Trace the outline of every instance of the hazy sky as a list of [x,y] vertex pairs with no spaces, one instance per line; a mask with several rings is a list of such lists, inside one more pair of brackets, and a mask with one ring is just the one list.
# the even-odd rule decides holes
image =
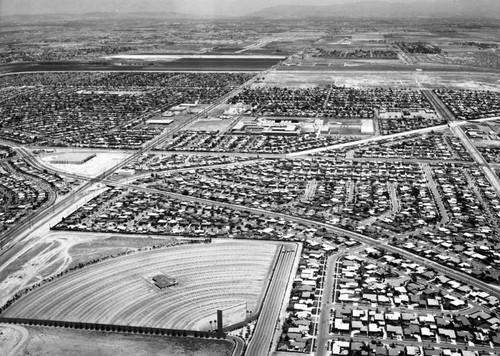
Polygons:
[[[215,16],[219,15],[228,16],[239,16],[248,14],[277,5],[319,5],[352,4],[358,2],[370,2],[374,5],[375,0],[0,0],[0,15],[23,14],[81,14],[95,12],[113,12],[122,13],[143,11],[144,12],[167,12],[184,14],[196,16]],[[496,13],[496,17],[500,17],[500,0],[376,0],[386,2],[395,2],[405,4],[404,8],[408,4],[407,10],[418,4],[425,9],[426,8],[432,12],[431,8],[440,4],[447,3],[441,8],[453,10],[461,7],[463,15],[479,10],[488,16]]]
[[[276,5],[288,4],[293,5],[326,5],[340,3],[358,2],[363,0],[251,0],[0,0],[0,15],[23,14],[60,13],[116,12],[151,11],[163,11],[198,14],[203,13],[222,13],[226,14],[244,12],[249,12]],[[416,0],[386,0],[384,1],[410,2]]]

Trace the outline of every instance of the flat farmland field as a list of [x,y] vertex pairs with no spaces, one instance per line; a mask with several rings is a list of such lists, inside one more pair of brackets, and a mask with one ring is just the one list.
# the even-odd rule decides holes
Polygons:
[[141,335],[126,333],[110,333],[93,331],[46,327],[26,326],[29,336],[24,346],[18,355],[58,356],[73,356],[90,355],[111,356],[115,355],[132,356],[144,355],[195,356],[230,356],[233,348],[233,342],[226,340],[202,339],[198,338]]
[[[271,275],[271,271],[279,244],[273,242],[233,241],[225,241],[209,244],[185,245],[163,249],[151,250],[106,260],[68,273],[45,284],[24,296],[5,311],[2,316],[38,319],[152,327],[197,330],[210,330],[209,321],[215,320],[216,311],[234,306],[243,302],[247,302],[247,310],[255,312],[260,304]],[[154,283],[152,278],[158,275],[163,275],[174,278],[179,282],[176,286],[160,289]]]
[[375,71],[370,73],[361,71],[357,71],[353,69],[352,71],[340,72],[329,71],[321,72],[317,72],[306,70],[300,71],[296,70],[273,72],[268,73],[263,80],[253,84],[252,87],[286,87],[299,88],[328,85],[335,85],[340,87],[371,88],[377,87],[408,88],[418,89],[422,85],[433,88],[438,87],[444,87],[454,89],[489,90],[500,91],[500,75],[496,73],[464,72],[446,72],[430,71],[416,72],[418,71],[394,72]]
[[169,63],[164,63],[163,66],[172,70],[221,70],[262,71],[278,63],[279,59],[260,58],[222,59],[221,58],[217,59],[200,59],[185,58]]
[[160,61],[156,62],[152,65],[146,63],[139,65],[130,65],[126,64],[122,65],[104,64],[73,63],[69,64],[63,63],[19,63],[9,66],[2,66],[0,70],[5,73],[12,72],[53,71],[131,71],[247,71],[252,72],[265,70],[278,63],[279,59],[260,58],[210,59],[185,58],[173,61]]
[[362,72],[358,72],[354,69],[350,72],[336,72],[332,71],[318,72],[306,70],[302,71],[287,71],[271,72],[266,75],[264,80],[254,85],[254,87],[271,87],[275,86],[280,87],[306,87],[330,85],[353,87],[390,87],[394,88],[405,87],[418,87],[415,81],[415,72],[403,73],[374,72],[370,73]]

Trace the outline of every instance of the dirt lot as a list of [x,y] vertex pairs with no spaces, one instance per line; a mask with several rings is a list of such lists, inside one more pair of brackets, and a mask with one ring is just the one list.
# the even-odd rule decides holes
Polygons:
[[72,356],[91,355],[95,356],[130,355],[136,356],[141,355],[165,355],[174,356],[178,355],[199,356],[230,356],[233,346],[230,341],[219,340],[158,336],[152,336],[129,334],[110,333],[82,330],[60,329],[45,327],[28,327],[30,335],[23,351],[18,355],[29,355]]
[[0,324],[0,356],[12,355],[16,354],[16,350],[22,347],[25,342],[28,338],[28,331],[24,327],[17,325]]
[[[62,149],[50,154],[45,154],[41,157],[42,161],[58,170],[73,173],[79,174],[90,177],[94,177],[106,170],[114,166],[130,155],[129,153],[117,152],[98,152],[100,151],[93,152],[88,150],[82,151],[76,151],[62,150]],[[95,157],[82,164],[62,164],[52,163],[52,161],[60,159],[60,157],[71,158],[72,153],[75,158],[81,157],[82,154],[89,154],[91,153],[95,153]]]
[[500,91],[500,75],[490,73],[468,72],[448,72],[426,71],[389,72],[381,71],[367,72],[352,70],[353,71],[337,72],[333,71],[325,72],[318,72],[305,70],[301,71],[287,71],[271,72],[260,82],[254,85],[254,87],[262,86],[295,87],[310,87],[318,85],[330,85],[365,88],[376,87],[409,88],[417,88],[424,86],[432,88],[437,87],[445,87],[453,89],[490,90]]
[[168,244],[177,240],[173,237],[155,238],[147,236],[142,236],[138,237],[130,236],[116,235],[110,236],[106,234],[103,236],[95,234],[97,238],[90,241],[77,244],[71,247],[68,252],[72,259],[70,266],[71,267],[75,265],[106,256],[115,255],[123,252],[135,250],[140,248],[144,248],[162,244]]
[[11,295],[27,286],[53,274],[60,272],[76,264],[89,261],[118,253],[161,244],[168,244],[175,239],[164,236],[160,238],[145,236],[110,234],[99,234],[56,232],[49,232],[38,238],[35,244],[29,247],[9,264],[5,264],[0,273],[0,303],[4,303]]
[[220,131],[225,129],[232,121],[231,119],[226,119],[220,120],[216,119],[213,119],[209,120],[199,120],[194,123],[188,127],[187,126],[186,130],[199,131]]

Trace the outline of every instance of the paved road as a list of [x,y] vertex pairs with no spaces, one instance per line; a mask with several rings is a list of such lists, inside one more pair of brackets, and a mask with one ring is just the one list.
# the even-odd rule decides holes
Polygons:
[[42,171],[47,169],[47,172],[63,176],[69,178],[77,179],[79,180],[88,181],[89,177],[87,176],[76,174],[61,170],[59,170],[48,164],[36,158],[32,151],[24,147],[12,142],[0,139],[0,145],[9,147],[16,151],[17,154],[30,165],[37,169]]
[[431,89],[422,89],[421,91],[422,93],[428,100],[434,108],[437,114],[449,122],[455,122],[457,121],[455,117],[448,108],[440,99]]
[[163,194],[181,200],[211,205],[221,206],[242,211],[247,211],[296,222],[309,226],[323,227],[328,230],[336,233],[341,236],[345,236],[366,244],[382,248],[390,252],[397,253],[413,261],[420,263],[425,266],[434,268],[438,272],[445,274],[465,283],[481,289],[500,299],[500,290],[490,285],[454,269],[447,267],[398,247],[383,243],[373,238],[354,232],[346,230],[330,224],[311,220],[299,217],[271,211],[226,203],[200,198],[154,189],[131,185],[117,184],[109,184],[112,186],[121,186],[153,193]]
[[254,158],[256,159],[251,159],[244,161],[233,162],[225,163],[210,165],[187,167],[175,169],[170,169],[162,170],[154,172],[148,172],[135,175],[128,177],[121,177],[115,180],[111,179],[105,180],[111,182],[119,182],[123,183],[132,182],[139,179],[144,178],[151,177],[151,173],[159,174],[166,173],[173,173],[186,172],[201,168],[208,169],[214,169],[230,167],[239,166],[258,163],[261,159]]
[[[7,231],[2,237],[2,248],[0,251],[0,257],[2,257],[6,251],[13,247],[13,244],[18,242],[28,235],[32,228],[34,230],[46,222],[50,220],[52,216],[63,211],[76,200],[86,196],[93,183],[88,182],[59,202],[51,204],[38,211],[36,216],[26,220]],[[0,261],[0,268],[3,261],[3,257]]]
[[[73,204],[76,198],[81,198],[88,194],[88,190],[95,184],[104,180],[119,169],[139,158],[142,154],[151,150],[156,146],[160,144],[177,132],[186,127],[222,104],[229,98],[239,93],[247,86],[254,82],[258,76],[258,74],[233,90],[219,98],[215,102],[199,113],[194,115],[177,127],[154,138],[146,143],[138,150],[130,156],[101,174],[95,178],[88,180],[88,177],[83,177],[76,175],[58,171],[39,162],[29,150],[19,145],[7,141],[3,141],[7,146],[12,147],[31,164],[40,169],[45,169],[65,176],[69,176],[86,181],[86,183],[58,203],[50,206],[39,212],[39,214],[31,219],[14,227],[5,234],[2,239],[3,245],[8,244],[8,249],[12,248],[14,243],[20,242],[29,235],[30,226],[38,227],[47,222],[51,215],[60,213]],[[0,257],[8,250],[4,247],[0,252]],[[2,262],[0,260],[0,267]]]
[[321,311],[318,322],[318,328],[316,340],[316,345],[317,349],[316,354],[318,356],[323,356],[325,353],[325,345],[329,335],[329,327],[330,313],[333,301],[332,299],[334,288],[335,275],[338,265],[339,260],[345,253],[339,253],[329,257],[326,271],[324,287],[322,299]]
[[[394,139],[414,135],[426,133],[433,131],[437,131],[446,129],[449,127],[447,123],[444,125],[440,125],[398,133],[387,135],[381,136],[377,136],[355,141],[327,146],[323,147],[290,153],[285,156],[288,157],[293,157],[306,155],[313,154],[330,150],[334,149],[338,149],[358,146],[375,142]],[[465,121],[455,121],[454,124],[457,125],[462,125],[467,124],[473,122],[484,122],[496,120],[500,119],[500,117],[495,117],[493,118],[489,118]]]
[[434,197],[434,199],[438,206],[440,212],[441,218],[440,223],[444,225],[450,221],[447,209],[445,207],[441,195],[438,190],[435,182],[432,176],[432,172],[429,164],[425,163],[421,165],[424,172],[430,189]]
[[[228,152],[167,151],[155,151],[159,153],[185,154],[208,155],[239,156],[246,157],[269,158],[301,158],[301,156],[322,152],[334,149],[339,149],[347,147],[354,147],[375,142],[403,137],[448,128],[448,125],[439,125],[432,127],[383,136],[378,136],[356,141],[345,143],[327,146],[310,150],[300,151],[288,154],[268,154],[250,153]],[[144,147],[130,157],[108,171],[101,174],[101,178],[109,176],[117,170],[128,164],[137,158],[142,154],[149,151],[155,146],[167,139],[172,135],[193,122],[213,108],[213,106],[194,116],[183,124],[171,131],[159,136],[146,144]],[[38,161],[30,151],[23,147],[11,142],[0,140],[0,144],[6,145],[14,148],[27,159],[31,164],[40,169],[46,169],[50,172],[73,178],[87,180],[88,177],[57,170],[50,166]],[[361,161],[385,161],[389,162],[394,161],[398,162],[403,161],[414,162],[414,159],[392,158],[355,158],[352,160]],[[453,125],[463,125],[472,122],[483,122],[496,120],[500,119],[499,117],[465,121],[456,121]],[[455,161],[437,160],[432,162],[464,163],[461,161]],[[228,96],[234,95],[234,91],[226,95]],[[422,162],[427,160],[418,160]],[[248,85],[248,82],[243,85]]]
[[33,218],[15,227],[4,236],[5,240],[3,248],[0,252],[0,268],[3,268],[12,262],[12,257],[20,257],[16,254],[22,251],[24,240],[29,237],[32,233],[44,225],[49,223],[58,215],[62,217],[68,216],[69,212],[67,209],[73,205],[75,210],[86,202],[90,198],[101,193],[103,189],[96,189],[89,183],[61,201],[41,211]]
[[[281,218],[298,222],[305,224],[324,227],[341,235],[350,237],[368,244],[379,246],[380,242],[372,238],[327,224],[279,213],[270,212],[265,210],[251,208],[201,199],[168,192],[156,191],[164,194],[168,194],[178,199],[201,202],[207,204],[226,206],[234,209],[238,209]],[[410,259],[432,267],[439,271],[484,290],[500,298],[500,291],[482,282],[473,279],[469,276],[438,264],[406,251],[390,245],[386,245],[382,247],[389,251],[398,253]],[[285,156],[290,157],[296,157],[337,148],[352,147],[372,142],[402,137],[447,128],[448,124],[410,131],[391,135],[375,137],[357,141],[293,153]],[[101,175],[95,182],[106,178],[117,170],[151,149],[168,138],[175,131],[171,131],[164,135],[161,135],[147,143],[139,150],[130,157]],[[257,328],[253,340],[259,340],[259,338],[268,338],[273,334],[275,323],[276,317],[270,316],[275,309],[270,308],[270,314],[265,314],[267,322],[259,320],[265,327]],[[86,184],[69,197],[52,208],[62,212],[77,197],[81,197],[85,195],[88,188],[92,185],[92,181]],[[201,113],[192,117],[183,124],[177,127],[175,132],[189,125],[239,91],[241,87],[226,95],[214,104]],[[270,299],[266,298],[263,308],[268,304],[277,303],[281,295],[282,301],[284,288],[276,288],[270,291]],[[251,345],[256,351],[255,355],[262,355],[267,354],[268,349],[264,353],[258,353],[267,347],[265,342],[254,341]],[[462,121],[449,125],[460,138],[460,132],[465,136],[459,126],[469,123]],[[486,167],[484,159],[480,154],[475,159],[482,167]],[[43,223],[46,214],[41,214],[34,223]],[[488,119],[473,120],[469,122],[477,122],[495,120],[499,118],[486,118]],[[500,185],[495,177],[496,184],[495,189],[499,192]],[[26,230],[26,226],[20,226],[19,233]],[[140,190],[145,188],[130,186],[131,188]],[[249,347],[249,355],[253,352]],[[289,276],[289,271],[283,275]],[[287,281],[287,278],[282,278]]]
[[363,245],[353,248],[355,249],[347,249],[333,255],[328,259],[328,263],[326,271],[324,287],[322,298],[321,311],[318,322],[318,331],[316,339],[316,345],[317,347],[316,356],[324,356],[326,349],[326,343],[330,336],[330,312],[335,303],[336,292],[338,284],[338,276],[341,260],[345,255],[357,252],[366,248],[367,247]]
[[[431,103],[438,114],[449,122],[449,126],[454,135],[458,137],[473,159],[483,172],[490,183],[495,190],[498,196],[500,196],[500,183],[497,176],[494,171],[478,150],[474,144],[464,132],[460,126],[467,123],[463,121],[457,121],[454,115],[436,94],[431,90],[422,90],[422,92]],[[483,122],[489,119],[497,119],[497,117],[477,120]],[[468,122],[476,121],[475,119]]]
[[322,152],[334,149],[338,149],[351,147],[392,139],[399,138],[407,136],[420,134],[427,133],[433,131],[442,130],[447,128],[447,125],[439,125],[426,128],[408,131],[389,135],[381,136],[377,136],[355,141],[338,144],[312,149],[290,153],[285,156],[292,157],[313,154]]
[[49,183],[40,178],[35,177],[31,175],[15,169],[10,165],[5,165],[4,168],[6,172],[12,176],[19,176],[39,186],[40,190],[47,194],[47,198],[45,202],[35,210],[27,210],[26,215],[21,218],[18,224],[8,229],[0,234],[0,249],[3,249],[6,244],[10,241],[12,235],[13,235],[19,230],[19,226],[28,226],[29,229],[32,226],[33,222],[39,214],[52,206],[55,202],[57,198],[57,195],[53,187],[51,187]]
[[500,196],[500,183],[497,176],[494,171],[484,158],[471,140],[467,136],[463,131],[461,127],[453,125],[450,125],[452,131],[460,140],[479,167],[483,172],[485,176],[495,190],[498,196]]
[[245,344],[244,340],[239,337],[228,335],[227,338],[235,343],[235,345],[233,349],[232,356],[239,356],[243,354],[243,352]]
[[[452,164],[471,165],[475,164],[471,161],[454,160],[438,159],[422,159],[417,157],[413,158],[387,157],[354,157],[348,159],[357,162],[377,162],[400,163],[416,163],[414,162],[423,163],[434,164],[439,163]],[[331,157],[320,157],[323,159],[335,159],[337,158]]]
[[[402,340],[380,339],[380,341],[387,343],[394,343],[400,345],[407,346],[428,347],[426,346],[441,348],[454,348],[462,350],[484,351],[491,352],[494,350],[499,350],[499,348],[493,348],[486,346],[471,346],[463,344],[440,343],[424,340],[421,342],[410,340]],[[354,336],[346,335],[332,334],[328,339],[343,339],[348,341],[350,340],[360,342],[364,342],[369,343],[373,340],[378,338],[372,338],[364,336]]]
[[280,327],[278,320],[285,296],[285,292],[289,282],[297,252],[297,246],[292,247],[288,244],[281,247],[280,257],[276,264],[262,307],[253,335],[248,345],[246,352],[246,356],[263,356],[269,354],[276,327]]
[[[172,197],[180,198],[184,200],[193,201],[223,206],[262,214],[261,213],[274,217],[278,217],[310,225],[322,226],[328,230],[332,230],[341,235],[347,236],[362,242],[380,247],[380,242],[366,236],[356,233],[344,230],[330,225],[296,217],[292,217],[284,214],[271,212],[259,209],[248,208],[246,207],[223,203],[216,202],[208,200],[189,197],[172,193],[168,193],[175,195]],[[500,290],[478,280],[474,279],[467,275],[424,258],[394,246],[386,245],[382,245],[386,250],[400,254],[409,259],[420,263],[423,265],[434,268],[435,270],[465,283],[479,288],[486,291],[492,295],[500,298]],[[320,343],[323,339],[318,341],[318,350],[324,347]],[[323,320],[320,324],[320,326],[325,324],[325,316],[323,316]]]
[[271,158],[275,159],[284,158],[287,156],[285,154],[281,154],[250,152],[236,152],[214,151],[207,151],[185,150],[178,150],[174,151],[170,150],[156,150],[151,153],[160,154],[181,154],[203,156],[221,156],[242,157],[265,158]]

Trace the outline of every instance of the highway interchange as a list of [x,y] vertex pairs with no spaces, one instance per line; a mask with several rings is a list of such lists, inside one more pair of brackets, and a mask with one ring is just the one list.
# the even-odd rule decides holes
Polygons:
[[[358,233],[341,229],[333,225],[281,213],[187,196],[180,194],[140,187],[133,184],[131,178],[125,183],[111,178],[114,173],[171,136],[205,115],[250,84],[255,78],[226,95],[200,113],[193,116],[183,124],[161,135],[147,143],[143,147],[115,166],[93,179],[56,170],[36,158],[31,151],[21,146],[4,141],[0,143],[14,148],[19,156],[35,167],[85,181],[86,182],[66,198],[56,203],[51,199],[51,205],[38,211],[37,216],[15,227],[2,237],[4,248],[0,253],[0,267],[5,266],[19,251],[19,247],[29,242],[31,228],[39,227],[51,221],[55,215],[60,215],[71,207],[76,209],[75,201],[82,201],[96,194],[98,188],[104,184],[168,195],[177,199],[227,207],[285,219],[313,227],[320,227],[360,242],[365,246],[376,246],[395,253],[454,278],[467,283],[500,298],[500,290],[463,273],[441,265],[402,249]],[[294,247],[293,252],[285,252],[277,267],[262,307],[261,315],[258,320],[253,338],[248,345],[247,355],[263,355],[268,353],[276,332],[281,310],[275,306],[286,304],[285,291],[293,273],[290,267],[298,249]],[[500,196],[500,183],[491,166],[484,159],[460,127],[469,122],[463,121],[456,121],[437,98],[430,98],[438,113],[446,117],[451,124],[437,126],[390,135],[369,138],[357,141],[283,155],[266,155],[266,157],[281,157],[298,158],[332,149],[354,147],[377,141],[400,138],[448,128],[460,139],[477,164]],[[334,277],[338,259],[347,251],[343,251],[328,258],[327,271],[323,292],[317,340],[317,356],[324,355],[326,341],[331,338],[327,333],[330,317],[330,309],[334,302],[331,297],[334,286]],[[473,121],[491,121],[499,118],[488,118]],[[223,167],[233,163],[217,165]],[[356,337],[363,341],[368,338]],[[258,159],[260,155],[250,155]]]

